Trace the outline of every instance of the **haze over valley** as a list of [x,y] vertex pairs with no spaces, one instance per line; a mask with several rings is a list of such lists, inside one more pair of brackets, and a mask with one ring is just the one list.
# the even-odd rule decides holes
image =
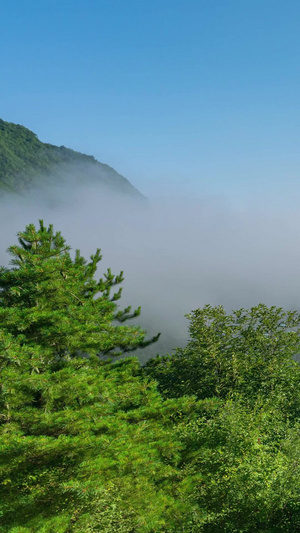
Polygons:
[[[29,186],[13,192],[3,191],[0,200],[1,244],[0,264],[7,264],[6,248],[16,240],[16,233],[32,222],[36,224],[40,218],[60,230],[74,250],[79,247],[86,258],[100,246],[103,254],[99,275],[110,266],[115,274],[124,269],[123,295],[120,305],[142,306],[142,314],[137,320],[151,335],[161,330],[162,335],[158,344],[148,349],[148,353],[167,351],[187,341],[187,321],[183,315],[206,304],[223,305],[228,311],[243,307],[248,308],[259,303],[282,306],[288,309],[298,309],[300,300],[299,262],[300,256],[298,242],[300,226],[300,217],[297,212],[268,208],[242,208],[217,197],[196,195],[192,197],[176,195],[159,197],[159,188],[155,198],[146,199],[130,183],[112,169],[103,186],[103,164],[93,162],[95,168],[98,164],[101,172],[97,175],[93,170],[89,159],[84,164],[84,155],[75,153],[71,162],[55,166],[55,172],[51,173],[51,167],[47,169],[47,176],[26,169]],[[18,177],[22,184],[22,173]],[[19,131],[11,125],[12,130]]]

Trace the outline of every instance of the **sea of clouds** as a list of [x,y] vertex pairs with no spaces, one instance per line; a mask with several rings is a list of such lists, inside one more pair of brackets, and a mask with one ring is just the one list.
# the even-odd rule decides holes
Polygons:
[[[6,248],[17,241],[16,232],[23,230],[28,223],[37,223],[41,217],[46,224],[53,223],[56,230],[60,230],[73,249],[79,248],[87,259],[99,246],[104,256],[99,268],[99,276],[110,266],[115,274],[123,269],[125,277],[121,307],[131,304],[135,307],[142,306],[142,313],[137,322],[152,335],[161,330],[161,340],[146,354],[165,353],[175,347],[184,345],[188,337],[188,321],[183,315],[208,303],[214,305],[223,304],[227,310],[254,306],[261,302],[290,309],[298,309],[300,301],[300,278],[299,274],[300,254],[299,232],[300,228],[300,213],[295,210],[263,208],[237,208],[219,199],[199,196],[191,198],[174,195],[146,203],[132,200],[124,195],[118,196],[100,188],[95,184],[71,184],[66,181],[46,189],[33,191],[21,197],[5,194],[0,198],[0,264],[9,265],[9,257]],[[141,354],[141,359],[150,356]]]

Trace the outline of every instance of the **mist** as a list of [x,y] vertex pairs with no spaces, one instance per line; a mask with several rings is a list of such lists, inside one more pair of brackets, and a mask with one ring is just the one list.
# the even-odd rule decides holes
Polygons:
[[124,195],[118,195],[98,186],[94,183],[83,185],[65,180],[61,184],[33,191],[22,196],[6,194],[0,198],[0,264],[9,265],[9,256],[6,252],[7,247],[17,241],[16,234],[30,223],[37,224],[41,217],[46,224],[53,223],[55,230],[60,230],[73,250],[79,248],[86,259],[100,246],[103,257],[99,267],[99,276],[110,266],[115,274],[124,271],[123,294],[119,307],[130,305],[134,307],[142,306],[142,315],[135,321],[148,331],[149,336],[161,331],[161,340],[147,352],[138,354],[142,361],[155,354],[170,352],[175,346],[183,346],[188,338],[188,322],[184,315],[194,309],[207,304],[217,305],[222,304],[228,311],[242,307],[247,308],[262,303],[279,306],[288,309],[298,309],[300,300],[300,279],[299,274],[300,252],[299,237],[300,213],[266,206],[264,210],[231,205],[229,201],[212,197],[185,198],[175,197],[141,202]]

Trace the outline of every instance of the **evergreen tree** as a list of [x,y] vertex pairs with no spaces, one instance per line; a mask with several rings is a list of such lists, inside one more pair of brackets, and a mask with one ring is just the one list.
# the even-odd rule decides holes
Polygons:
[[71,259],[70,250],[60,232],[54,233],[52,225],[46,228],[41,220],[39,230],[32,224],[27,226],[24,232],[19,233],[19,246],[10,246],[9,251],[12,256],[13,269],[1,268],[0,273],[0,318],[2,326],[22,343],[43,348],[47,358],[72,357],[80,353],[114,355],[133,350],[155,341],[158,337],[145,341],[145,332],[138,327],[119,325],[129,319],[139,315],[140,308],[131,313],[131,308],[120,311],[116,303],[121,295],[121,288],[112,294],[112,289],[123,281],[123,272],[114,277],[109,268],[103,278],[97,281],[94,277],[101,256],[99,248],[88,263],[76,250],[75,258]]
[[122,274],[114,277],[109,270],[99,282],[93,278],[101,258],[99,249],[88,264],[77,251],[74,261],[62,236],[40,222],[40,229],[30,225],[19,236],[19,246],[10,247],[13,269],[2,268],[0,275],[0,315],[1,319],[0,354],[1,383],[0,390],[0,501],[0,523],[3,531],[28,533],[97,531],[112,533],[117,530],[125,532],[163,530],[168,522],[173,524],[172,509],[178,519],[184,511],[184,505],[177,504],[174,485],[168,481],[181,475],[176,467],[180,443],[174,432],[172,416],[175,411],[191,411],[191,401],[163,402],[155,387],[141,379],[139,361],[127,358],[117,363],[99,359],[98,354],[115,354],[146,345],[145,334],[140,328],[125,326],[123,322],[139,314],[139,310],[131,313],[130,307],[121,312],[116,305],[122,291],[112,293],[113,287],[123,280]]
[[89,532],[114,533],[167,531],[172,527],[176,531],[190,510],[188,504],[178,498],[176,482],[181,476],[178,466],[181,446],[180,437],[175,432],[174,416],[178,421],[192,410],[195,403],[188,400],[163,401],[153,385],[141,380],[139,362],[134,358],[125,358],[115,363],[77,357],[67,361],[61,361],[60,368],[51,367],[42,373],[32,372],[30,362],[35,355],[32,347],[21,346],[9,336],[4,336],[0,342],[1,353],[7,354],[1,368],[2,384],[0,392],[1,419],[0,426],[0,531],[14,533],[52,533]]

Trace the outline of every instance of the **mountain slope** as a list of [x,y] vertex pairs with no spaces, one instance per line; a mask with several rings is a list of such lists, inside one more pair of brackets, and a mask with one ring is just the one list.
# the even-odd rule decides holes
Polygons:
[[129,181],[107,165],[99,162],[93,157],[74,151],[63,146],[56,146],[41,142],[33,132],[23,126],[7,122],[0,119],[0,191],[20,192],[28,190],[33,186],[49,185],[52,181],[56,183],[65,178],[83,183],[92,181],[100,184],[111,191],[142,199],[143,195],[131,185]]

